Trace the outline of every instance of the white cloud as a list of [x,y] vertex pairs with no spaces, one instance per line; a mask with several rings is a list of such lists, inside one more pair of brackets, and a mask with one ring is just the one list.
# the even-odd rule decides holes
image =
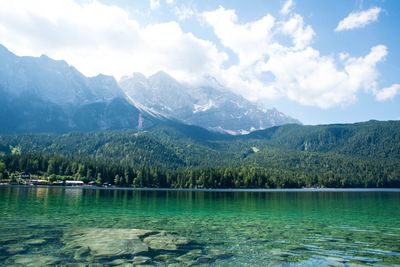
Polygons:
[[340,52],[339,54],[339,58],[342,62],[343,61],[347,60],[350,56],[348,53],[344,52]]
[[283,15],[286,15],[290,13],[294,7],[294,3],[293,0],[287,0],[282,7],[280,11]]
[[152,10],[158,9],[160,6],[160,0],[149,0],[150,8]]
[[[311,46],[315,33],[312,27],[306,23],[301,15],[290,12],[279,21],[269,14],[253,21],[240,22],[235,11],[220,7],[215,10],[201,13],[200,18],[210,26],[221,44],[222,48],[218,49],[216,44],[200,38],[189,32],[184,32],[179,24],[173,21],[143,26],[120,7],[104,4],[98,1],[76,2],[72,0],[39,0],[33,1],[15,0],[11,1],[0,0],[0,43],[19,55],[32,55],[37,56],[44,53],[51,57],[65,60],[87,75],[96,75],[101,72],[119,77],[134,72],[140,72],[148,76],[162,69],[181,81],[198,82],[204,74],[214,76],[223,84],[251,100],[273,99],[283,97],[304,105],[327,108],[350,103],[355,100],[358,92],[363,91],[373,94],[379,100],[390,99],[399,91],[398,86],[380,89],[377,65],[384,60],[388,52],[384,45],[373,46],[366,56],[355,57],[345,52],[329,55],[325,55]],[[282,36],[288,37],[291,43],[287,45],[280,42]],[[231,50],[234,56],[228,63],[226,50]],[[193,9],[193,16],[199,14]]]
[[213,11],[203,13],[204,20],[213,27],[215,33],[225,47],[229,48],[237,54],[241,65],[248,66],[263,58],[267,51],[267,47],[272,35],[272,29],[274,25],[274,18],[269,14],[256,21],[249,23],[241,24],[237,23],[238,19],[234,10],[227,10],[221,6],[219,8]]
[[[265,98],[285,97],[304,105],[325,108],[348,104],[354,101],[359,91],[373,92],[377,90],[379,74],[377,64],[385,59],[388,49],[382,45],[372,47],[370,52],[365,57],[353,57],[346,53],[341,53],[337,56],[333,55],[324,56],[317,50],[311,46],[312,41],[315,34],[311,26],[306,24],[302,16],[298,14],[292,14],[283,21],[276,21],[270,14],[259,20],[240,24],[234,11],[220,7],[214,11],[203,13],[206,22],[211,25],[216,35],[224,46],[233,50],[239,58],[239,62],[225,70],[221,70],[219,77],[226,84],[249,99],[258,100]],[[290,37],[292,41],[292,46],[285,46],[278,41],[279,35],[285,35]],[[269,82],[262,79],[265,75],[273,77]],[[255,25],[262,25],[262,27],[255,27]]]
[[214,32],[224,46],[233,51],[238,58],[238,62],[226,69],[222,69],[218,72],[212,74],[224,82],[225,85],[231,88],[238,93],[243,95],[249,99],[254,100],[264,97],[275,95],[274,88],[265,84],[256,77],[259,75],[259,65],[268,53],[268,47],[270,42],[273,37],[273,29],[275,25],[275,19],[269,14],[255,21],[239,25],[237,16],[235,10],[228,10],[221,6],[213,11],[205,12],[201,15],[204,21],[213,27]]
[[103,4],[97,1],[92,1],[79,4],[70,0],[42,0],[32,1],[16,0],[12,1],[0,0],[0,43],[19,55],[32,55],[37,56],[44,54],[57,59],[64,59],[70,64],[75,66],[86,75],[95,75],[99,73],[111,74],[117,77],[131,73],[135,71],[150,75],[160,70],[164,70],[180,79],[193,77],[207,73],[217,72],[226,57],[224,53],[217,50],[216,46],[209,41],[198,38],[191,33],[183,32],[179,24],[175,22],[170,22],[143,26],[133,19],[121,8]]
[[375,96],[378,101],[383,101],[391,99],[395,97],[400,91],[400,84],[393,84],[392,86],[375,91]]
[[175,14],[179,21],[185,20],[190,18],[196,15],[197,13],[197,11],[191,7],[184,5],[180,6],[175,6],[174,11]]
[[333,57],[320,55],[319,51],[309,47],[303,50],[296,50],[278,45],[276,45],[272,51],[269,59],[264,66],[264,71],[270,71],[276,79],[275,86],[280,93],[290,99],[303,105],[312,106],[317,106],[323,108],[328,108],[339,105],[350,103],[356,99],[356,93],[360,90],[371,91],[375,90],[378,73],[375,65],[386,57],[386,47],[382,46],[373,47],[368,55],[364,57],[354,58],[348,58],[344,65],[344,69],[338,69]]
[[311,26],[309,25],[304,25],[304,23],[303,19],[300,15],[296,14],[292,15],[287,21],[283,22],[281,28],[281,32],[288,35],[292,37],[293,44],[295,48],[300,49],[302,49],[309,45],[313,38],[315,34],[315,33]]
[[166,0],[166,3],[169,5],[174,5],[175,4],[175,0]]
[[378,20],[379,15],[381,11],[381,8],[377,7],[373,7],[369,9],[364,11],[354,12],[350,13],[347,17],[340,21],[335,30],[337,32],[346,30],[350,30],[352,29],[365,27],[367,25]]

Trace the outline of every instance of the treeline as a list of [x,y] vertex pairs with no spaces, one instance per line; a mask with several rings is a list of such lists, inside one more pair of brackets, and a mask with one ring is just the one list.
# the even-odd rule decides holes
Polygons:
[[50,181],[71,180],[82,180],[86,182],[94,181],[98,184],[108,183],[119,186],[134,187],[167,188],[290,188],[313,187],[350,188],[400,187],[400,179],[396,171],[397,165],[389,166],[387,172],[379,172],[379,165],[372,168],[359,164],[337,167],[343,170],[339,172],[330,171],[325,169],[319,170],[296,167],[292,168],[261,167],[253,165],[238,167],[189,167],[173,169],[154,167],[146,165],[131,166],[127,165],[111,164],[106,160],[100,159],[77,160],[70,156],[27,154],[21,155],[5,155],[0,162],[0,171],[3,178],[14,178],[22,170]]
[[181,188],[269,188],[330,187],[400,187],[400,122],[372,122],[344,125],[310,126],[288,125],[255,132],[245,136],[230,136],[209,132],[204,129],[180,124],[157,126],[142,132],[124,131],[81,133],[72,133],[61,135],[48,134],[0,135],[0,179],[17,179],[19,173],[25,171],[39,177],[54,181],[70,179],[114,184],[119,186]]
[[75,133],[61,135],[30,134],[24,135],[14,135],[0,136],[0,154],[27,154],[25,153],[38,154],[65,155],[83,159],[88,158],[94,158],[103,159],[107,158],[108,162],[112,162],[120,164],[127,162],[130,164],[140,164],[143,162],[152,162],[153,165],[162,166],[169,166],[174,168],[185,164],[181,158],[177,156],[176,149],[167,145],[156,138],[142,134],[138,134],[132,131],[118,131],[114,132]]
[[280,149],[284,148],[291,150],[321,152],[332,152],[354,156],[374,158],[383,158],[400,159],[400,121],[370,121],[366,122],[351,124],[338,124],[310,126],[294,125],[286,125],[274,127],[259,131],[254,132],[241,138],[261,140],[271,145]]

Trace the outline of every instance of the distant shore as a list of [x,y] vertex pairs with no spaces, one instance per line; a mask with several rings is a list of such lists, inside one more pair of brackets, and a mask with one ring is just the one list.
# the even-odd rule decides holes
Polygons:
[[256,188],[234,188],[230,189],[226,188],[173,188],[140,188],[118,187],[83,186],[69,186],[35,185],[22,185],[0,184],[0,186],[7,187],[39,188],[62,188],[70,190],[71,189],[98,190],[110,190],[133,191],[166,191],[189,192],[253,192],[257,193],[270,192],[400,192],[400,188],[298,188],[282,189],[274,188],[276,189]]

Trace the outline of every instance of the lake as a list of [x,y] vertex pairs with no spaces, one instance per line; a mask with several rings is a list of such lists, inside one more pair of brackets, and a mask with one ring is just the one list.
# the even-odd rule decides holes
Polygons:
[[114,266],[132,264],[158,266],[274,266],[278,265],[293,266],[393,265],[400,264],[400,191],[302,191],[234,192],[126,190],[8,186],[0,186],[0,265],[28,266],[82,263],[96,263]]

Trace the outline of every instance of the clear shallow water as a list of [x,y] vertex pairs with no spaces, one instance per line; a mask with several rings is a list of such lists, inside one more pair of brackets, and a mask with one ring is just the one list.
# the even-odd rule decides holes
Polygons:
[[[0,187],[0,265],[39,263],[47,257],[59,264],[75,263],[74,252],[66,250],[64,241],[66,233],[81,229],[133,229],[164,230],[192,240],[204,253],[213,249],[224,253],[224,257],[217,257],[202,265],[231,266],[301,265],[305,266],[394,265],[400,265],[400,192],[199,192],[177,191],[142,191],[63,188],[7,187]],[[152,264],[158,266],[167,265],[162,261],[153,260]]]

